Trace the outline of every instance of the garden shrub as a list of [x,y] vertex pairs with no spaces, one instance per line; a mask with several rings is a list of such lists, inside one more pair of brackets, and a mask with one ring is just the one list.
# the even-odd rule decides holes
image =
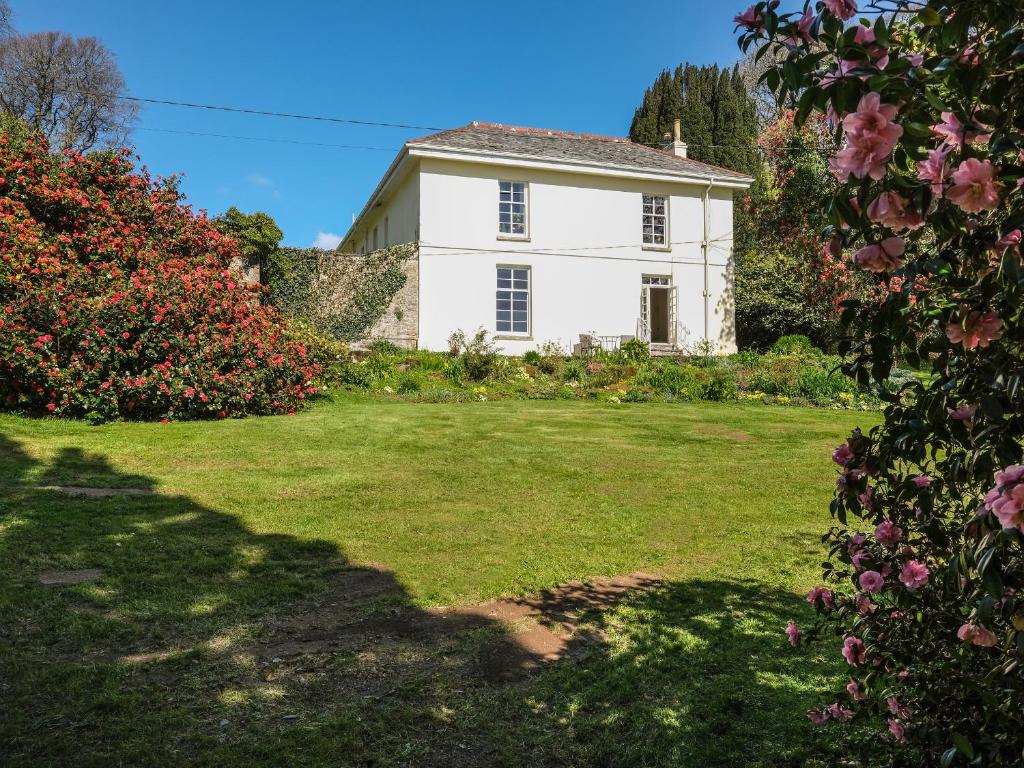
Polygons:
[[16,140],[0,134],[0,402],[5,408],[94,419],[185,419],[293,412],[315,393],[321,367],[311,358],[309,338],[297,339],[274,309],[259,306],[258,293],[246,289],[227,267],[237,254],[235,243],[185,205],[174,178],[153,181],[144,171],[134,171],[128,152],[52,153],[42,136]]
[[461,356],[466,376],[474,381],[483,381],[491,374],[498,356],[495,344],[487,339],[488,332],[481,327],[471,336],[467,336],[464,331],[458,330],[451,334],[448,341],[451,354]]
[[639,339],[633,339],[622,344],[619,349],[621,356],[627,361],[637,363],[650,359],[650,348],[647,343]]
[[[828,554],[821,585],[807,596],[820,617],[804,638],[829,638],[851,674],[844,690],[807,715],[816,724],[836,723],[846,729],[844,764],[863,766],[1015,766],[1024,764],[1024,456],[1024,353],[1024,267],[1021,260],[1021,228],[1024,222],[1024,36],[1020,2],[993,0],[934,0],[877,4],[873,20],[856,20],[853,0],[827,0],[798,13],[780,13],[777,3],[758,2],[738,18],[744,50],[754,44],[784,63],[766,69],[763,80],[780,100],[796,99],[798,125],[814,112],[827,115],[842,146],[829,163],[840,188],[826,200],[831,253],[844,255],[875,283],[871,296],[843,301],[845,372],[863,387],[872,384],[885,403],[883,423],[866,432],[856,430],[832,454],[840,475],[831,508],[835,523],[823,538]],[[892,376],[896,360],[931,369],[920,377]],[[794,646],[801,641],[801,630],[793,623],[786,630]]]
[[793,355],[812,354],[818,351],[807,336],[799,334],[790,334],[779,337],[772,346],[770,351],[778,354],[789,355]]

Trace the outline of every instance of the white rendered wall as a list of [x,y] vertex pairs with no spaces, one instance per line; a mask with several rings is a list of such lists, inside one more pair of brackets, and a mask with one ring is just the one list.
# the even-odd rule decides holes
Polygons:
[[[378,228],[378,248],[417,241],[419,234],[419,176],[414,170],[398,180],[384,198],[367,213],[357,230],[347,236],[341,247],[344,252],[364,253],[364,235],[370,251],[373,247],[373,229]],[[385,240],[385,217],[387,221],[387,239]]]
[[[569,350],[581,332],[601,335],[634,335],[640,311],[642,275],[669,275],[677,289],[677,317],[680,343],[691,346],[704,339],[705,325],[703,238],[703,197],[706,186],[679,182],[634,180],[555,171],[521,169],[425,158],[420,161],[420,346],[429,349],[446,349],[448,336],[457,328],[470,332],[481,326],[495,334],[496,265],[531,266],[531,332],[528,338],[500,338],[499,343],[507,353],[519,354],[552,339]],[[735,352],[732,270],[732,189],[714,188],[710,194],[710,213],[707,321],[708,338],[717,352]],[[498,179],[529,182],[529,242],[498,239]],[[641,245],[641,195],[647,193],[669,196],[669,250],[644,250]]]

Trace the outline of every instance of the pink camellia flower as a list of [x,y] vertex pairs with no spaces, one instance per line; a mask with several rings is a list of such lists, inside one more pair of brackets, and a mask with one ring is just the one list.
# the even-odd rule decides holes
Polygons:
[[[943,122],[931,126],[932,133],[940,138],[950,147],[961,148],[965,143],[969,144],[976,141],[983,143],[988,141],[989,135],[983,131],[977,131],[968,129],[953,112],[941,112]],[[982,126],[983,129],[989,126]]]
[[923,64],[924,58],[924,54],[917,52],[906,53],[902,56],[914,67],[919,67]]
[[849,709],[842,706],[837,702],[829,706],[828,709],[829,714],[832,719],[840,721],[847,721],[851,719],[854,713]]
[[830,162],[830,171],[839,181],[848,181],[850,174],[860,178],[868,176],[878,181],[885,175],[887,162],[896,144],[903,132],[903,127],[893,121],[898,111],[896,106],[882,103],[880,93],[870,92],[861,98],[856,111],[843,119],[847,144]]
[[811,606],[818,607],[819,604],[828,609],[833,609],[835,606],[834,599],[834,595],[831,590],[823,587],[816,587],[809,592],[806,599]]
[[851,555],[851,561],[856,571],[860,571],[864,569],[863,562],[870,555],[863,551],[858,551]]
[[870,615],[876,611],[877,607],[865,593],[858,593],[855,598],[855,603],[858,613],[864,616]]
[[854,701],[863,701],[867,698],[866,694],[860,686],[860,685],[856,680],[850,679],[850,680],[846,687],[847,692]]
[[912,478],[912,481],[916,487],[923,489],[929,487],[931,484],[931,478],[926,475],[919,475]]
[[984,508],[994,514],[1004,529],[1016,528],[1024,533],[1024,465],[1011,465],[996,473],[994,487],[988,491],[984,499]]
[[844,467],[848,465],[850,461],[855,457],[847,442],[843,443],[832,452],[832,460],[837,464]]
[[869,570],[861,574],[859,578],[859,585],[866,593],[876,593],[882,590],[884,583],[882,576],[877,571]]
[[903,531],[900,527],[890,520],[885,520],[876,527],[875,534],[876,540],[884,546],[892,548],[902,539]]
[[889,272],[902,266],[904,262],[903,257],[905,250],[905,243],[901,237],[890,237],[877,244],[867,245],[858,250],[853,257],[853,261],[860,267],[876,273]]
[[811,33],[811,29],[815,16],[812,5],[808,5],[801,17],[797,23],[798,35],[806,42],[810,43],[814,39]]
[[998,640],[993,632],[981,625],[972,623],[964,623],[959,629],[957,635],[961,641],[968,642],[981,647],[992,647],[998,644]]
[[811,710],[806,713],[808,718],[814,725],[825,725],[830,718],[830,716],[827,710]]
[[944,146],[937,149],[929,150],[927,160],[917,162],[918,180],[931,182],[931,190],[934,197],[939,198],[943,197],[944,193],[945,182],[949,175],[950,170],[946,163],[947,157],[952,148]]
[[798,645],[800,638],[800,630],[794,622],[790,621],[786,628],[786,633],[789,643],[794,646]]
[[924,219],[918,212],[908,208],[909,201],[898,193],[890,191],[882,193],[868,205],[867,214],[871,220],[895,230],[916,230],[924,225]]
[[862,506],[866,507],[870,507],[873,501],[875,492],[873,486],[867,485],[863,491],[858,495],[858,499]]
[[848,138],[859,142],[873,139],[878,140],[891,151],[903,133],[903,127],[894,122],[898,110],[895,105],[882,103],[880,94],[872,91],[862,97],[858,103],[857,110],[843,119],[843,125]]
[[841,20],[845,21],[851,18],[857,11],[857,5],[856,0],[824,0],[825,7],[835,16]]
[[866,541],[866,537],[862,532],[858,532],[850,537],[847,543],[847,552],[852,555],[861,550]]
[[737,26],[741,26],[745,28],[749,31],[756,31],[760,30],[763,24],[764,20],[763,14],[758,12],[756,2],[742,13],[735,16],[734,21]]
[[886,701],[889,712],[902,720],[907,720],[913,715],[913,709],[905,705],[901,705],[895,697],[890,697],[886,699]]
[[927,584],[929,579],[929,570],[925,565],[915,560],[911,560],[904,564],[899,576],[900,581],[909,589],[917,589]]
[[894,719],[888,719],[888,730],[896,739],[896,740],[901,742],[905,741],[905,731],[903,725]]
[[980,161],[975,158],[969,158],[961,162],[957,170],[952,173],[951,178],[953,184],[947,193],[947,198],[967,213],[972,213],[994,210],[999,205],[999,190],[1002,184],[996,180],[994,167],[989,160]]
[[993,311],[982,312],[977,310],[971,311],[962,308],[959,312],[953,316],[946,328],[946,336],[952,343],[962,343],[965,349],[972,350],[979,347],[984,348],[988,347],[990,343],[1001,338],[1003,334],[1001,318]]
[[859,666],[865,662],[865,647],[863,642],[858,638],[850,636],[845,639],[843,646],[842,655],[850,666]]

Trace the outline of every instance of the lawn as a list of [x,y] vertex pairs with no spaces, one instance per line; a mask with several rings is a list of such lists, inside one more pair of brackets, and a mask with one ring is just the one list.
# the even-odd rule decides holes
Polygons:
[[[787,620],[809,617],[800,595],[815,581],[833,476],[827,453],[852,426],[876,419],[869,414],[727,403],[621,405],[518,401],[450,404],[391,402],[350,397],[326,401],[297,416],[207,423],[90,425],[0,416],[0,760],[4,765],[363,765],[796,766],[827,749],[828,737],[813,732],[802,715],[843,671],[832,649],[790,650],[781,632]],[[566,582],[639,572],[661,577],[658,585],[592,606],[542,591]],[[546,664],[528,641],[536,620],[564,644]],[[74,585],[41,585],[40,573],[99,568],[99,578]],[[131,495],[67,496],[65,486],[136,489]],[[528,605],[535,614],[507,617],[504,607]]]

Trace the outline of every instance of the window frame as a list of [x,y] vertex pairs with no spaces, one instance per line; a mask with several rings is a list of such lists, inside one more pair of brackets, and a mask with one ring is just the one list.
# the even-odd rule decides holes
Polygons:
[[[529,241],[530,237],[530,185],[527,181],[499,178],[498,183],[498,206],[497,239],[502,240]],[[523,233],[517,233],[510,231],[513,226],[512,217],[515,205],[523,205]],[[505,204],[509,204],[509,232],[503,232],[501,217],[503,212],[501,207]],[[522,185],[523,202],[519,203],[515,202],[513,198],[515,193],[514,185]],[[503,189],[501,187],[506,184],[511,185],[509,191],[509,201],[502,200]]]
[[[644,250],[671,251],[670,225],[670,206],[671,196],[667,194],[658,194],[642,192],[641,197],[641,245]],[[656,221],[659,217],[663,219],[663,243],[657,243],[653,241]],[[651,243],[646,241],[647,234],[644,230],[647,225],[645,220],[649,215],[652,219],[651,224],[652,231],[651,235],[652,239]],[[664,213],[660,214],[655,213],[657,206],[655,200],[663,199]],[[651,198],[651,213],[646,213],[647,198]]]
[[[494,337],[500,339],[512,339],[527,340],[532,339],[532,324],[533,316],[532,307],[533,287],[532,266],[527,264],[510,264],[500,263],[495,265],[495,314]],[[515,276],[515,270],[525,270],[527,285],[525,290],[526,296],[526,331],[514,331],[515,321],[513,314],[515,310],[511,303],[515,301],[513,294],[522,290],[514,288]],[[498,302],[502,300],[500,294],[506,292],[510,303],[508,324],[510,330],[500,330],[498,326],[500,321],[497,313],[505,310],[499,310]],[[512,286],[508,288],[501,288],[498,281],[502,279],[499,271],[503,269],[513,270],[508,279],[512,282]]]

